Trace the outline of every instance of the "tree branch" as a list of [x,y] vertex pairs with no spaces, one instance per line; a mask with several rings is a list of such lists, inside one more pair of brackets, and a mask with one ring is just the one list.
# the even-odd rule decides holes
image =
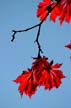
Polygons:
[[38,24],[33,26],[23,30],[12,30],[13,33],[11,41],[13,42],[15,38],[15,36],[17,33],[24,32],[28,31],[39,26],[41,22]]
[[37,37],[36,38],[35,42],[37,43],[38,49],[38,57],[40,57],[40,53],[44,53],[43,52],[40,45],[39,40],[39,39],[41,28],[42,23],[43,23],[49,14],[50,13],[51,13],[54,8],[58,5],[61,0],[57,0],[57,3],[53,6],[55,7],[51,7],[51,4],[45,8],[49,11],[48,12],[44,18],[41,22],[33,26],[23,30],[12,30],[13,33],[11,41],[12,43],[15,39],[16,34],[21,32],[25,32],[35,28],[38,27]]

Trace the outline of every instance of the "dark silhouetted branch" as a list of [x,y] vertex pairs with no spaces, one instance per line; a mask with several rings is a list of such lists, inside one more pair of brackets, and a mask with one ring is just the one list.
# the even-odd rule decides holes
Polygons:
[[39,42],[39,38],[41,29],[41,26],[42,24],[49,14],[49,12],[50,14],[52,10],[58,5],[61,0],[57,0],[59,1],[55,4],[54,8],[53,6],[52,8],[50,4],[47,8],[48,12],[47,14],[41,22],[33,26],[23,30],[12,30],[13,33],[11,41],[12,42],[15,40],[17,32],[18,33],[25,32],[35,28],[38,27],[37,37],[36,38],[35,42],[37,43],[38,49],[38,57],[40,57],[40,53],[44,53],[43,52],[41,48],[41,46]]

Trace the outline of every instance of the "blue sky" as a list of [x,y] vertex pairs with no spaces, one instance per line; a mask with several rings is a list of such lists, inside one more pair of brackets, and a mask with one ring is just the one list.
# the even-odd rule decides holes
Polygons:
[[63,65],[61,68],[61,69],[63,72],[67,77],[67,78],[62,80],[62,84],[59,89],[54,89],[50,91],[45,91],[42,87],[37,91],[35,95],[34,94],[30,100],[27,96],[23,95],[22,100],[19,93],[17,89],[18,85],[12,82],[12,80],[16,78],[17,76],[21,74],[23,70],[28,69],[26,68],[31,67],[32,61],[32,57],[38,56],[37,55],[37,49],[38,51],[36,44],[34,43],[35,37],[36,39],[37,28],[33,29],[30,31],[22,33],[18,33],[14,42],[13,43],[9,40],[11,40],[12,32],[13,29],[17,30],[20,29],[24,29],[32,26],[39,23],[39,19],[36,16],[36,11],[38,2],[42,0],[0,0],[0,108],[70,108],[71,106],[71,77],[70,79],[71,73],[71,61],[69,58],[70,54],[71,56],[71,51],[68,49],[64,47],[64,46],[70,42],[71,42],[71,23],[69,24],[68,24],[64,22],[62,26],[60,26],[58,21],[58,19],[56,23],[51,22],[49,19],[49,17],[43,25],[42,24],[40,39],[40,43],[42,47],[44,54],[42,54],[48,57],[50,61],[53,60],[54,60],[55,63],[63,63]]

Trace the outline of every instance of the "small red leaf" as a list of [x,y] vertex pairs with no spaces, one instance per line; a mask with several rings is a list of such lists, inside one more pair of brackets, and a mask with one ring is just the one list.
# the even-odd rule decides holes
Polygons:
[[64,46],[68,48],[71,50],[71,43],[70,43],[66,45]]

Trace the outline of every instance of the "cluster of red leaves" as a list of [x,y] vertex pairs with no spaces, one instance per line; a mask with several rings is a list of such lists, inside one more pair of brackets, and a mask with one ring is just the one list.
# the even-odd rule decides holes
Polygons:
[[20,84],[18,88],[19,91],[21,96],[24,94],[28,95],[30,97],[36,92],[37,88],[37,87],[44,86],[44,88],[49,90],[55,87],[57,88],[59,87],[61,83],[61,79],[64,78],[65,78],[65,77],[62,72],[62,71],[57,68],[60,68],[62,64],[58,64],[57,62],[57,64],[53,64],[53,61],[49,62],[46,57],[42,56],[44,57],[42,57],[35,59],[35,60],[32,65],[31,69],[26,70],[28,71],[23,71],[23,73],[19,76],[15,79],[17,80],[12,80],[16,83],[19,83]]
[[[60,22],[61,25],[63,21],[65,21],[69,23],[71,19],[71,0],[56,0],[56,2],[53,1],[55,0],[44,0],[38,4],[37,15],[37,17],[39,17],[41,21],[47,19],[45,18],[49,15],[47,14],[50,13],[50,20],[54,21],[55,23],[57,16],[59,18]],[[54,7],[56,8],[53,8]]]

